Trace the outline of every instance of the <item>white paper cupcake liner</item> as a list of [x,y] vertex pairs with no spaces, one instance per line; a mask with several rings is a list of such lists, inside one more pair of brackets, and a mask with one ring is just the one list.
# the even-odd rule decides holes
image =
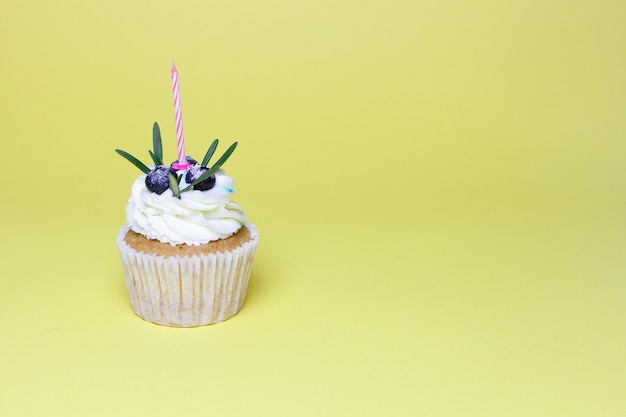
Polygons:
[[252,239],[234,250],[222,253],[196,255],[189,257],[171,256],[167,257],[135,251],[123,240],[129,229],[128,225],[122,228],[116,239],[122,261],[127,288],[132,307],[138,316],[148,321],[167,326],[190,327],[217,323],[225,320],[237,314],[243,306],[251,270],[254,255],[258,241],[258,232],[252,224],[246,223],[246,227],[250,230]]

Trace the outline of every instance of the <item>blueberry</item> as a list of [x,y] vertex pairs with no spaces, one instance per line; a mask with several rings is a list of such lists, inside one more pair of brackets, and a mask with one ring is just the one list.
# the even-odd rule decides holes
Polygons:
[[159,195],[169,188],[169,183],[168,174],[172,173],[176,177],[176,171],[164,165],[156,166],[150,173],[148,173],[145,180],[145,184],[148,190]]
[[[209,168],[203,167],[196,165],[187,171],[185,176],[185,180],[189,185],[196,180],[206,172],[209,171]],[[196,190],[204,191],[212,189],[215,185],[216,179],[214,174],[210,176],[194,186],[193,189]]]

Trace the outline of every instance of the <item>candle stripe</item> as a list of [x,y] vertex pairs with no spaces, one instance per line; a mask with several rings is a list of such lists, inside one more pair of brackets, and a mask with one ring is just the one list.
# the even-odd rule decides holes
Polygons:
[[173,61],[172,66],[171,80],[172,78],[172,89],[174,101],[175,120],[176,124],[176,130],[178,153],[178,162],[181,164],[186,164],[186,159],[184,143],[184,132],[182,118],[182,112],[180,98],[180,93],[178,76],[178,72]]

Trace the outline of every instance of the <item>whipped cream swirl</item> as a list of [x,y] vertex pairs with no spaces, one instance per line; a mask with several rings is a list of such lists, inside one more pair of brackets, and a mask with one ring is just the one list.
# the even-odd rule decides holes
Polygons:
[[[160,195],[150,192],[145,185],[146,174],[139,176],[132,185],[131,194],[127,207],[127,221],[131,229],[149,239],[156,239],[163,243],[195,245],[205,244],[211,241],[226,238],[237,232],[246,220],[242,207],[228,198],[234,191],[233,186],[234,180],[226,175],[222,169],[215,174],[216,180],[215,186],[208,191],[191,190],[180,193],[180,198],[175,197],[169,188]],[[187,186],[183,176],[180,186],[181,190]]]

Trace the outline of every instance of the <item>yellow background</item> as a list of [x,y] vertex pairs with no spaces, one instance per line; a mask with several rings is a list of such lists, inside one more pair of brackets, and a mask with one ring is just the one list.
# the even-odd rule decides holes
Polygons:
[[[0,136],[2,140],[0,306],[0,416],[626,416],[626,3],[618,0],[442,1],[152,1],[4,0],[0,6]],[[161,123],[167,159],[176,158],[169,66],[174,58],[178,66],[188,154],[201,158],[212,138],[241,144],[225,168],[238,181],[236,198],[262,234],[245,306],[235,318],[214,326],[190,329],[165,328],[142,321],[130,309],[114,238],[123,223],[130,186],[139,171],[113,152],[119,147],[147,161],[153,121]]]

